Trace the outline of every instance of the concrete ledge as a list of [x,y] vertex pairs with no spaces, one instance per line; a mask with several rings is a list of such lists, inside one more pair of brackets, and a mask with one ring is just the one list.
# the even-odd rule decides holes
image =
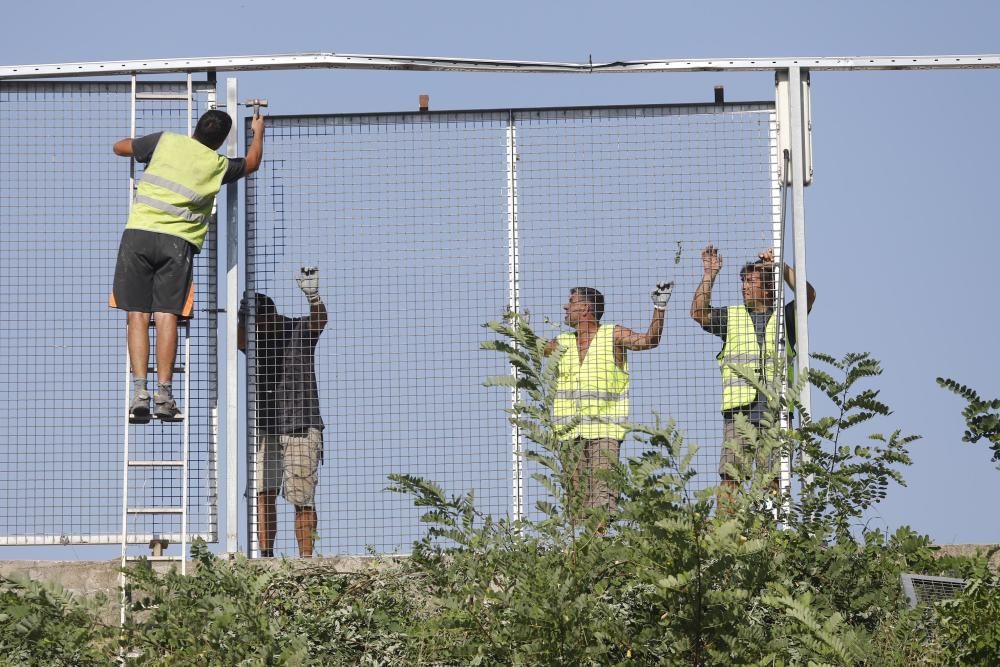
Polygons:
[[[36,582],[56,583],[77,597],[91,598],[103,593],[108,601],[101,615],[104,623],[119,624],[120,604],[120,560],[116,558],[108,561],[20,561],[12,560],[0,561],[0,575],[7,577],[17,574],[25,576]],[[305,559],[256,559],[253,564],[268,567],[281,567],[286,564],[294,571],[320,571],[331,575],[359,573],[378,565],[397,560],[402,557],[340,556],[336,557]],[[166,572],[180,564],[172,561],[150,563],[158,572]],[[187,571],[191,574],[197,567],[197,563],[188,560]]]
[[[108,561],[28,561],[12,560],[0,561],[0,575],[9,576],[16,573],[24,575],[35,581],[54,582],[76,595],[91,596],[102,592],[117,601],[119,586],[120,560],[116,558]],[[278,568],[283,562],[291,565],[293,569],[320,569],[335,574],[350,574],[364,571],[375,563],[395,560],[401,557],[374,558],[369,556],[341,556],[309,559],[258,559],[253,562]],[[178,562],[157,562],[152,564],[157,571],[166,572],[172,567],[178,567]],[[197,566],[192,561],[188,561],[188,571]]]
[[[117,605],[119,586],[119,559],[106,561],[22,561],[14,560],[0,561],[0,575],[7,576],[18,572],[36,581],[55,582],[76,595],[91,597],[102,592]],[[352,574],[362,572],[378,564],[406,559],[406,556],[373,557],[367,556],[338,556],[308,559],[257,559],[254,563],[276,567],[287,564],[294,569],[327,571],[331,574]],[[942,545],[938,547],[940,555],[972,556],[978,553],[984,553],[995,546],[986,544],[964,544],[960,545]],[[178,564],[174,562],[159,562],[153,564],[158,571],[166,571]],[[1000,572],[1000,552],[994,554],[990,561],[991,567],[995,572]],[[196,565],[188,561],[189,572]]]
[[996,573],[1000,573],[1000,545],[986,544],[961,544],[957,545],[937,545],[939,555],[966,556],[974,556],[978,554],[984,555],[991,549],[998,549],[997,553],[993,554],[989,562],[991,570]]

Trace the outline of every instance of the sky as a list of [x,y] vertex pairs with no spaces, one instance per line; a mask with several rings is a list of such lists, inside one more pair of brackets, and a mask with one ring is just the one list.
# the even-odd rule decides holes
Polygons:
[[[995,292],[1000,276],[995,254],[1000,242],[995,205],[995,158],[1000,139],[995,113],[1000,103],[1000,70],[912,72],[817,72],[812,75],[814,181],[805,194],[809,278],[820,294],[810,321],[811,349],[836,356],[865,350],[882,361],[885,373],[876,384],[895,413],[878,428],[922,435],[912,447],[914,465],[904,472],[908,487],[894,489],[867,522],[870,527],[894,528],[907,523],[940,543],[1000,543],[1000,524],[991,510],[1000,504],[1000,477],[985,446],[962,444],[961,400],[936,386],[936,376],[952,377],[990,398],[1000,396],[1000,364],[991,352],[1000,320]],[[997,53],[996,26],[1000,24],[1000,6],[992,2],[859,2],[776,4],[757,2],[434,2],[337,3],[313,1],[217,3],[70,3],[40,0],[7,4],[0,31],[0,65],[155,58],[321,52],[584,62],[660,58],[978,54]],[[239,74],[241,96],[268,97],[271,114],[413,110],[419,94],[430,94],[432,109],[453,109],[710,101],[713,85],[725,85],[727,101],[770,99],[774,87],[771,73],[733,73],[593,75],[520,75],[326,70]]]

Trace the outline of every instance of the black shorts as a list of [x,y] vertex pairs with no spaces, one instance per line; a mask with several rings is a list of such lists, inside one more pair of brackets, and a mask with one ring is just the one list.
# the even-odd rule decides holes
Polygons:
[[126,229],[122,236],[117,259],[113,289],[115,305],[122,310],[148,313],[159,312],[182,315],[186,299],[192,282],[194,246],[182,238],[172,235],[137,229]]

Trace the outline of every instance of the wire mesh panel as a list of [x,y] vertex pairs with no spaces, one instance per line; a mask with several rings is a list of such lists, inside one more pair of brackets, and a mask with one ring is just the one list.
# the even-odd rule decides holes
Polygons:
[[[501,313],[507,300],[506,146],[503,114],[463,114],[459,115],[269,118],[265,166],[248,184],[248,289],[269,295],[282,317],[308,316],[309,304],[292,277],[301,266],[318,266],[321,295],[329,312],[329,322],[317,340],[315,363],[325,451],[315,503],[318,514],[318,550],[324,553],[359,553],[370,547],[382,552],[406,551],[418,534],[418,515],[410,499],[386,492],[390,471],[425,476],[458,493],[474,488],[485,511],[507,512],[510,490],[509,430],[503,410],[507,397],[481,387],[485,374],[506,372],[501,362],[478,349],[485,332],[481,325]],[[250,439],[255,444],[284,429],[280,415],[270,414],[277,402],[264,393],[275,374],[287,376],[291,369],[268,367],[280,343],[252,328],[248,355]],[[295,552],[290,506],[279,502],[277,551]],[[262,464],[251,445],[251,481]]]
[[[520,310],[530,312],[535,329],[550,339],[568,331],[564,308],[574,287],[591,287],[602,293],[606,304],[601,327],[616,324],[643,334],[650,330],[654,314],[650,294],[660,280],[675,283],[661,339],[656,349],[628,352],[630,421],[653,424],[656,416],[675,419],[687,442],[697,444],[695,487],[717,485],[723,433],[720,368],[716,357],[722,347],[722,338],[705,330],[689,315],[694,294],[703,277],[702,250],[711,243],[724,262],[710,294],[712,307],[742,304],[739,269],[767,248],[775,248],[780,261],[780,200],[772,103],[715,105],[523,111],[516,114],[519,233]],[[638,442],[626,438],[621,457],[640,454]],[[529,484],[525,507],[531,509],[541,489]]]
[[902,588],[911,608],[923,605],[928,605],[941,601],[955,598],[965,588],[967,581],[963,579],[919,574],[903,573],[901,577]]
[[[0,306],[6,315],[0,321],[0,345],[6,362],[0,368],[0,544],[117,543],[121,538],[122,457],[126,407],[125,314],[108,308],[118,242],[127,217],[129,200],[129,161],[112,155],[111,144],[130,133],[131,82],[0,82]],[[198,297],[192,331],[191,462],[190,530],[211,537],[216,531],[215,333],[215,233],[196,262]],[[167,129],[187,133],[187,103],[163,99],[137,105],[137,133]],[[140,456],[158,456],[174,439],[165,432],[167,425],[151,424],[141,430],[136,426],[130,439]],[[161,496],[180,486],[177,479],[132,478],[148,495]],[[139,85],[139,91],[168,97],[186,94],[186,83],[152,82]],[[195,114],[205,109],[213,88],[201,83],[195,91]]]
[[[629,355],[631,420],[674,417],[690,439],[703,446],[696,460],[700,486],[716,485],[721,440],[719,337],[707,333],[687,315],[702,272],[701,248],[710,243],[718,247],[726,265],[714,286],[713,305],[741,304],[739,267],[769,247],[780,246],[780,198],[773,103],[748,104],[269,118],[265,167],[247,184],[247,289],[268,295],[277,313],[287,318],[308,316],[311,307],[293,279],[300,266],[318,266],[329,322],[315,341],[314,367],[326,449],[315,499],[321,553],[405,550],[421,530],[411,500],[384,491],[391,471],[419,475],[440,483],[450,495],[474,489],[481,509],[499,516],[511,512],[513,485],[508,393],[480,386],[485,377],[509,372],[499,354],[478,350],[488,335],[481,324],[500,317],[509,302],[528,313],[537,332],[551,338],[565,331],[562,308],[573,286],[591,286],[606,294],[607,312],[602,320],[645,332],[653,313],[649,293],[659,280],[676,282],[660,347]],[[251,489],[257,489],[260,443],[281,429],[282,394],[274,388],[285,370],[273,367],[278,336],[258,330],[260,302],[248,325],[248,422]],[[278,501],[276,552],[295,553],[293,507]],[[251,508],[251,539],[259,537],[261,526]],[[529,480],[526,507],[541,497]],[[625,455],[636,453],[636,444],[626,442]]]

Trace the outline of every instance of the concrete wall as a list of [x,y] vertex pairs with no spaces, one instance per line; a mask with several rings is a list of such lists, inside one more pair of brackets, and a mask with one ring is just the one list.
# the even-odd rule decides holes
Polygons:
[[[117,615],[119,588],[119,559],[107,561],[0,561],[0,575],[8,576],[14,573],[23,573],[35,581],[55,582],[75,594],[89,597],[101,592],[107,595]],[[332,557],[296,561],[307,567],[328,567],[332,572],[343,573],[359,572],[367,567],[373,559],[366,557]],[[969,555],[988,550],[992,545],[946,545],[940,547],[940,554]],[[992,556],[991,563],[994,571],[1000,572],[1000,551]],[[164,571],[178,564],[167,562],[154,564]],[[262,560],[262,562],[280,563],[280,560]]]
[[[35,581],[56,583],[77,596],[92,597],[104,592],[108,599],[106,622],[118,622],[120,611],[120,558],[106,561],[22,561],[12,560],[0,561],[0,576],[25,575]],[[363,571],[374,560],[369,557],[332,557],[290,561],[295,565],[300,563],[304,567],[317,568],[329,568],[331,573],[347,573]],[[168,571],[172,567],[180,567],[178,562],[158,562],[153,564],[158,571]],[[278,565],[283,561],[272,559],[263,559],[258,562]],[[190,573],[196,564],[189,561],[186,570]]]

